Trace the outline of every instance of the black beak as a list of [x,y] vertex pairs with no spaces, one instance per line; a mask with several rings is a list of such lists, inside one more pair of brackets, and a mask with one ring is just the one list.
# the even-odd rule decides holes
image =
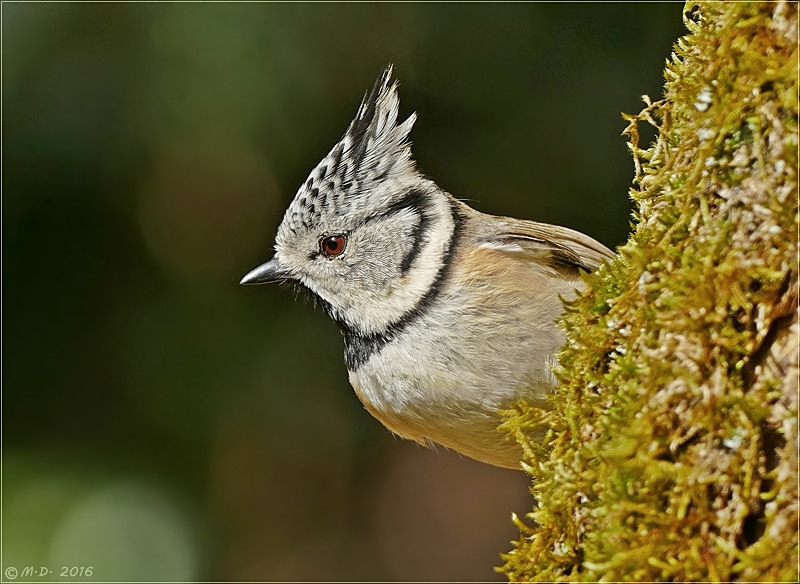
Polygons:
[[267,262],[255,268],[245,275],[239,283],[243,285],[250,285],[261,284],[280,281],[291,277],[291,274],[280,265],[275,257]]

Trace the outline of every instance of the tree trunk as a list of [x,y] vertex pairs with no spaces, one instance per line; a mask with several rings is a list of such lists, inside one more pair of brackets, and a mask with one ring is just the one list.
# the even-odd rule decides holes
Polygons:
[[[568,340],[560,359],[562,384],[553,396],[554,409],[546,412],[520,404],[503,425],[524,447],[536,503],[525,521],[515,519],[522,534],[500,569],[510,580],[798,580],[798,3],[770,3],[687,3],[684,15],[689,34],[678,41],[665,73],[665,98],[626,118],[637,176],[631,193],[637,205],[635,230],[615,261],[588,277],[589,291],[569,306],[562,320]],[[649,149],[639,147],[639,124],[655,125],[657,137]],[[547,428],[544,443],[530,441],[532,427]]]

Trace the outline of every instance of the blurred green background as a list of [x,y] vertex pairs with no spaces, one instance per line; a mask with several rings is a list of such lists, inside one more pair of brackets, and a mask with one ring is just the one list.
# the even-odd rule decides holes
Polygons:
[[614,246],[626,239],[630,212],[627,190],[634,170],[624,142],[620,112],[639,111],[641,94],[661,96],[663,64],[682,28],[680,4],[2,4],[2,253],[3,351],[2,390],[2,569],[17,568],[17,580],[60,580],[89,566],[94,580],[498,580],[492,569],[517,533],[509,516],[531,508],[527,477],[395,439],[364,411],[347,382],[341,336],[325,316],[278,287],[239,287],[240,276],[270,256],[274,230],[297,187],[343,133],[365,92],[390,61],[401,81],[401,115],[420,114],[412,135],[419,168],[448,191],[487,212],[569,225]]

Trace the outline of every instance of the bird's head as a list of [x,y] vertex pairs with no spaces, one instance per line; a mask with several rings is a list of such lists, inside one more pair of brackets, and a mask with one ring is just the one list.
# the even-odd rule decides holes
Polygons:
[[456,220],[450,198],[415,169],[408,137],[417,115],[413,114],[401,123],[397,124],[399,103],[397,88],[390,65],[363,100],[343,137],[309,175],[290,204],[278,229],[273,259],[247,274],[241,283],[254,284],[286,279],[298,281],[320,299],[328,312],[344,329],[361,334],[379,334],[415,310],[437,280],[452,239]]

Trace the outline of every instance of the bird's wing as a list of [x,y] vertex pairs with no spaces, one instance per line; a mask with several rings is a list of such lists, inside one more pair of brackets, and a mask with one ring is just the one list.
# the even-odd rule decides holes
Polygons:
[[538,263],[549,268],[563,277],[570,279],[576,279],[580,270],[593,271],[604,262],[614,257],[613,252],[589,236],[574,230],[559,226],[502,217],[497,217],[500,228],[486,244],[510,254],[520,254],[526,260]]

